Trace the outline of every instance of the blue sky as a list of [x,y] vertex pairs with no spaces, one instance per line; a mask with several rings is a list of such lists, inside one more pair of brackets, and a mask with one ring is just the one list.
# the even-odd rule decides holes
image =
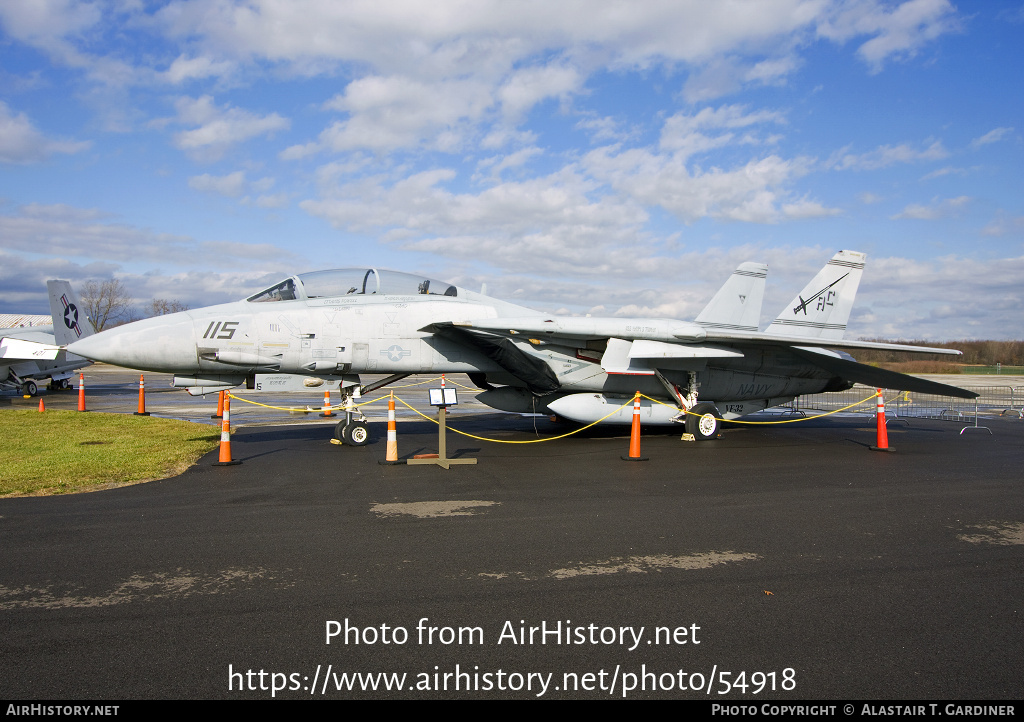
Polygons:
[[142,305],[156,296],[198,306],[236,299],[293,272],[358,265],[418,271],[553,312],[693,318],[738,263],[749,260],[769,264],[764,326],[836,250],[865,251],[869,260],[848,333],[855,338],[1024,338],[1024,161],[1024,3],[909,0],[602,1],[338,2],[327,0],[94,0],[5,0],[0,15],[0,312],[46,312],[44,280],[119,277]]

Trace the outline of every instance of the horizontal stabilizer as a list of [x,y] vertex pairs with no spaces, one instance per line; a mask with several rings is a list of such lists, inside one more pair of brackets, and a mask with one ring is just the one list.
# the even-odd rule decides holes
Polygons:
[[636,360],[632,357],[631,350],[634,343],[628,340],[617,338],[609,338],[606,349],[601,359],[601,366],[606,373],[614,375],[640,375],[653,376],[656,371],[641,360]]
[[692,344],[674,344],[640,339],[632,342],[629,352],[629,357],[636,359],[693,359],[716,358],[741,358],[745,355],[739,350],[722,347]]
[[793,347],[792,352],[816,365],[849,381],[874,387],[916,392],[970,399],[977,398],[979,394],[953,386],[927,380],[897,372],[875,367],[803,348]]
[[2,338],[0,342],[0,358],[12,360],[54,360],[60,351],[60,347],[51,345],[13,338]]

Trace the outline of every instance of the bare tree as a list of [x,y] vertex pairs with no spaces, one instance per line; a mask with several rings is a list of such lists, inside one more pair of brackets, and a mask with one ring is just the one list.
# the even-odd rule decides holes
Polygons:
[[159,299],[155,297],[145,309],[145,316],[159,316],[182,311],[188,310],[189,306],[177,300]]
[[129,320],[133,317],[132,298],[127,289],[121,281],[116,279],[102,281],[89,280],[83,284],[80,290],[81,300],[85,312],[98,332],[107,327],[115,325],[120,321]]

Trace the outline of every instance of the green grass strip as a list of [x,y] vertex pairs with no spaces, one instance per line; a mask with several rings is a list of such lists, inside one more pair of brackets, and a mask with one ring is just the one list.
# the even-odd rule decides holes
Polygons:
[[10,410],[0,413],[0,436],[5,442],[0,474],[0,496],[47,495],[97,490],[169,477],[181,473],[219,443],[219,433],[212,427],[184,421],[121,414],[81,413],[74,411],[34,411]]

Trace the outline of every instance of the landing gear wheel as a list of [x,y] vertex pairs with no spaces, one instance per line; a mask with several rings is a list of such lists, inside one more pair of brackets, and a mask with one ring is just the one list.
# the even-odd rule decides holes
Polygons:
[[694,436],[695,440],[710,440],[718,437],[721,425],[721,419],[718,411],[714,405],[709,403],[699,403],[694,406],[686,417],[686,431]]
[[347,437],[348,427],[345,421],[340,421],[335,425],[334,438],[338,441],[344,443],[348,443]]
[[363,446],[370,442],[370,433],[368,425],[360,421],[349,426],[347,430],[347,443],[354,446]]
[[36,396],[38,392],[38,387],[35,381],[31,380],[27,380],[23,385],[23,394],[31,396]]

